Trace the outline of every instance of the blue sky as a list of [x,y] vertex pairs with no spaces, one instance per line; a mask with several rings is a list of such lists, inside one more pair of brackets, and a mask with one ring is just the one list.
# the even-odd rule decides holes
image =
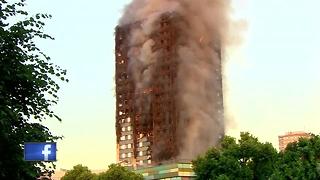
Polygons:
[[[242,45],[228,52],[224,71],[225,81],[225,97],[227,113],[230,122],[228,126],[228,134],[238,137],[239,131],[249,131],[264,141],[272,142],[277,147],[277,136],[288,131],[303,130],[317,133],[320,125],[318,108],[320,104],[320,82],[319,61],[320,23],[318,22],[320,1],[314,0],[274,0],[264,1],[242,0],[234,0],[235,16],[247,20],[248,27],[244,35]],[[65,136],[64,140],[58,142],[58,168],[70,168],[74,165],[81,163],[92,169],[105,169],[108,165],[116,160],[114,79],[114,29],[125,5],[129,0],[106,1],[102,0],[81,1],[77,0],[64,1],[60,0],[27,0],[28,6],[31,13],[42,12],[52,14],[53,18],[47,22],[45,31],[55,37],[56,41],[39,41],[38,45],[51,57],[53,62],[68,70],[69,83],[63,84],[60,93],[60,102],[55,108],[57,112],[63,119],[62,123],[52,120],[46,123],[55,133]]]

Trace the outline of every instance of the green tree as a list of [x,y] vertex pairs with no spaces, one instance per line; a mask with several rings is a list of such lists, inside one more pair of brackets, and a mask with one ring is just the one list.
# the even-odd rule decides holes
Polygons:
[[63,180],[90,180],[94,179],[95,176],[96,178],[96,175],[91,172],[88,168],[89,167],[83,166],[79,164],[79,165],[74,166],[72,170],[66,172],[66,174],[60,179]]
[[60,88],[56,82],[57,80],[68,81],[65,77],[66,71],[55,65],[50,62],[50,58],[41,51],[35,44],[35,40],[44,39],[54,39],[43,32],[44,21],[52,16],[45,14],[37,14],[30,16],[23,9],[25,5],[25,0],[18,0],[13,3],[9,3],[5,0],[0,0],[0,155],[0,179],[33,179],[41,173],[52,173],[53,164],[49,165],[41,162],[25,162],[23,159],[23,146],[24,142],[54,141],[61,137],[54,136],[41,122],[49,117],[54,117],[61,120],[52,110],[52,106],[58,102],[57,92]]
[[263,143],[259,142],[257,138],[254,137],[248,133],[241,133],[239,142],[237,143],[234,137],[225,136],[221,143],[220,147],[212,148],[203,156],[198,157],[197,159],[193,161],[194,170],[197,176],[197,179],[258,179],[269,179],[272,175],[276,167],[274,163],[277,159],[277,152],[270,143]]
[[130,170],[117,164],[111,164],[106,172],[103,172],[97,175],[98,174],[93,174],[86,166],[78,165],[74,166],[72,170],[68,171],[67,172],[62,178],[61,180],[143,180],[143,176],[141,174],[137,174]]
[[141,174],[137,174],[130,170],[117,164],[111,164],[106,172],[101,173],[93,180],[143,180],[143,176]]
[[270,178],[274,171],[277,167],[274,162],[277,160],[278,155],[276,150],[272,145],[271,143],[263,143],[259,142],[257,138],[252,136],[248,133],[241,133],[239,142],[240,150],[239,148],[240,157],[239,155],[240,162],[244,165],[249,167],[253,174],[253,179],[257,179],[261,180]]
[[320,179],[320,137],[312,134],[312,137],[308,139],[309,138],[302,138],[297,142],[292,143],[288,144],[288,145],[284,151],[279,153],[279,157],[277,163],[278,169],[274,174],[273,179]]

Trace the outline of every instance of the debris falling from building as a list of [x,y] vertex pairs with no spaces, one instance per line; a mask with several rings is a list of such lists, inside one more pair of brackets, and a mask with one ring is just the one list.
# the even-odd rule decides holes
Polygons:
[[225,128],[223,114],[222,73],[221,51],[228,42],[230,4],[228,0],[134,0],[127,7],[116,29],[116,76],[116,126],[119,163],[130,165],[136,165],[157,164],[169,160],[192,159],[197,155],[204,152],[211,146],[215,145],[224,134]]

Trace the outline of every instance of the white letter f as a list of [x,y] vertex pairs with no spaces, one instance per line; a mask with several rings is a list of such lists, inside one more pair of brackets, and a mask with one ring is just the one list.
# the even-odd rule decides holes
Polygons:
[[48,161],[48,155],[51,154],[51,151],[48,150],[52,147],[51,146],[50,144],[46,144],[44,147],[43,151],[42,152],[43,156],[44,154],[44,161]]

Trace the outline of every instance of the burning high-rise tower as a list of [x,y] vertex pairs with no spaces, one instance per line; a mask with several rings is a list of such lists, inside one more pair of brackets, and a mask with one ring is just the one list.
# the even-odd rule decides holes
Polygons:
[[118,159],[121,164],[133,166],[152,164],[157,164],[172,160],[190,160],[200,153],[205,152],[209,146],[215,145],[224,134],[223,106],[221,64],[221,49],[225,38],[228,3],[221,0],[208,0],[201,3],[190,0],[181,1],[177,0],[134,0],[132,4],[128,6],[124,16],[116,30],[116,44],[115,48],[116,58],[116,127],[118,151]]

